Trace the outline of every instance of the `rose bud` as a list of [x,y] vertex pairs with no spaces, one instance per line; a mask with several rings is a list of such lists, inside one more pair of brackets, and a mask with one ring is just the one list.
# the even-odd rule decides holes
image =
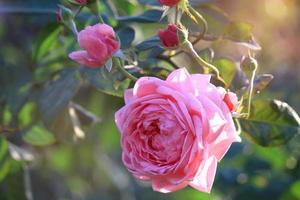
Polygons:
[[86,5],[88,1],[89,0],[74,0],[80,5]]
[[240,65],[242,70],[247,76],[251,76],[253,72],[253,71],[257,70],[258,64],[255,58],[248,56],[244,57],[243,57]]
[[115,32],[114,32],[113,28],[106,24],[95,24],[97,25],[87,27],[83,30],[78,33],[78,41],[80,46],[83,50],[73,52],[69,54],[69,57],[80,64],[89,67],[100,67],[104,65],[113,55],[120,47],[120,45],[116,38]]
[[238,105],[238,99],[236,95],[237,94],[235,94],[231,92],[226,92],[223,90],[224,91],[223,93],[224,95],[223,100],[227,106],[230,112],[232,112],[236,110]]
[[169,24],[167,28],[163,30],[159,30],[158,35],[163,46],[167,48],[175,48],[179,46],[179,39],[178,32],[178,28],[177,26],[173,24]]
[[138,80],[133,89],[126,90],[124,95],[125,101],[125,106],[115,113],[115,120],[118,128],[121,134],[122,158],[124,164],[131,173],[138,179],[151,181],[154,190],[165,193],[172,192],[183,188],[189,185],[200,191],[206,192],[210,192],[213,184],[218,161],[220,161],[233,143],[241,140],[235,128],[232,116],[227,104],[223,101],[225,92],[224,88],[217,87],[210,83],[211,75],[196,74],[190,75],[185,68],[173,71],[165,81],[154,77],[143,77]]
[[159,0],[160,4],[171,7],[178,5],[178,3],[181,1],[179,0]]

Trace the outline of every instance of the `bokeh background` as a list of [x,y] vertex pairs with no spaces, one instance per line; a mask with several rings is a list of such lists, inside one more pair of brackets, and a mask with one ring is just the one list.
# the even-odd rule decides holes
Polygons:
[[[219,165],[215,183],[211,194],[205,194],[189,188],[170,194],[162,194],[153,192],[149,183],[137,181],[126,170],[121,161],[120,137],[114,122],[114,112],[124,104],[122,99],[104,94],[89,86],[85,86],[80,88],[72,101],[95,114],[100,122],[92,124],[90,119],[79,116],[85,133],[85,139],[75,139],[67,114],[69,110],[62,110],[52,126],[52,132],[59,141],[47,147],[33,147],[22,143],[18,131],[1,131],[2,135],[15,145],[20,145],[28,150],[29,157],[34,156],[34,161],[22,161],[23,165],[12,159],[9,164],[0,162],[0,200],[19,200],[26,199],[25,192],[31,190],[34,200],[96,200],[100,199],[113,200],[150,200],[154,199],[171,200],[179,200],[183,199],[194,200],[261,200],[265,199],[280,200],[295,200],[300,199],[300,136],[297,136],[285,146],[266,148],[253,144],[243,137],[243,142],[232,145],[228,153]],[[43,60],[36,62],[33,58],[33,54],[39,41],[59,26],[54,12],[57,8],[58,1],[52,0],[35,1],[31,0],[0,0],[0,92],[2,96],[6,95],[6,102],[0,98],[1,110],[1,123],[7,118],[5,104],[9,104],[11,108],[18,110],[18,106],[24,101],[31,97],[24,95],[28,83],[38,88],[40,83],[50,80],[57,71],[76,65],[67,59],[68,50],[62,52],[58,45],[66,45],[68,49],[72,49],[74,41],[67,29],[63,31],[64,38],[56,36],[57,46],[51,46],[51,51],[61,55],[48,56],[47,61]],[[254,26],[253,31],[257,41],[263,49],[255,54],[259,63],[259,73],[270,73],[274,75],[274,79],[268,88],[262,95],[268,97],[273,97],[287,102],[300,113],[300,55],[300,1],[296,0],[221,0],[212,2],[226,12],[230,19],[249,22]],[[135,1],[115,0],[116,7],[120,15],[135,15],[147,7],[139,6]],[[138,34],[136,41],[155,33],[158,26],[134,24]],[[239,48],[229,53],[230,43],[215,47],[227,55],[241,53]],[[218,24],[209,21],[210,30],[218,29]],[[34,117],[24,111],[23,120]],[[34,12],[26,12],[30,7]],[[55,61],[55,56],[59,57],[59,62]],[[43,68],[46,62],[49,67]],[[31,184],[25,183],[30,179]],[[80,19],[84,21],[84,16]]]

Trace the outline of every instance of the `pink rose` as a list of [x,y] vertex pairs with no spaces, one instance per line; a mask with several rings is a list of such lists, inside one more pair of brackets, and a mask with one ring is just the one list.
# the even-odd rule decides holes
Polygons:
[[164,47],[171,48],[177,47],[179,44],[179,40],[177,26],[173,24],[169,24],[167,28],[163,30],[159,30],[158,35],[160,39],[160,40]]
[[142,77],[136,83],[133,89],[130,89],[125,92],[125,106],[115,113],[115,119],[116,123],[121,133],[122,158],[125,165],[134,176],[139,179],[152,181],[153,190],[165,193],[175,191],[190,185],[200,191],[206,192],[210,192],[216,172],[217,162],[220,161],[233,142],[240,141],[235,128],[230,110],[224,100],[225,90],[222,88],[218,88],[210,83],[211,76],[199,74],[190,75],[186,69],[178,69],[170,74],[166,81],[151,77]]
[[79,32],[78,37],[78,41],[80,46],[83,50],[73,52],[69,54],[69,57],[79,63],[88,67],[100,67],[104,65],[113,55],[120,47],[120,45],[116,38],[113,28],[108,25],[104,24],[95,24],[97,25],[87,27],[83,30]]
[[181,1],[179,0],[159,0],[159,2],[163,5],[173,7],[171,6],[175,6]]

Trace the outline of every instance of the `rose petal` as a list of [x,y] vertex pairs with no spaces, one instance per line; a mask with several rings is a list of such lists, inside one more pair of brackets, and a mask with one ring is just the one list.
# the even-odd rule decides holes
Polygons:
[[94,35],[88,35],[90,34],[86,31],[81,31],[78,35],[78,40],[81,48],[85,49],[90,56],[91,57],[100,62],[104,64],[107,60],[107,56],[108,52],[107,46],[99,39],[93,36]]
[[82,51],[76,51],[69,54],[69,57],[73,60],[85,66],[92,67],[98,67],[102,65],[103,64],[98,62],[100,61],[93,59],[95,58],[90,57],[88,53],[86,51],[80,50]]
[[163,178],[156,178],[152,179],[152,187],[154,191],[157,191],[163,193],[168,193],[176,191],[181,189],[187,186],[189,184],[185,182],[184,182],[177,184],[176,185],[172,184],[166,180],[166,179],[162,177]]
[[198,172],[193,181],[190,182],[189,185],[198,190],[203,192],[207,192],[209,193],[212,187],[216,171],[217,165],[217,159],[213,156],[205,160],[203,160],[199,168]]

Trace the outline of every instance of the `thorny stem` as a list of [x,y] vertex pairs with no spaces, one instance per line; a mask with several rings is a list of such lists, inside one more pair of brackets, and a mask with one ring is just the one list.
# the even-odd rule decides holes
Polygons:
[[174,21],[175,19],[174,24],[177,25],[178,23],[178,13],[179,11],[178,6],[176,6],[175,11],[175,17]]
[[74,16],[74,19],[79,15],[84,6],[82,5],[81,5],[76,12]]
[[186,40],[182,45],[183,50],[185,50],[189,52],[195,59],[203,68],[205,74],[209,73],[209,70],[211,70],[216,74],[216,78],[224,84],[226,85],[225,82],[220,76],[218,69],[216,67],[202,59],[197,53],[194,49],[192,43],[190,41]]
[[[192,43],[194,45],[200,41],[200,40],[204,38],[205,34],[206,34],[208,29],[208,25],[206,21],[203,16],[199,13],[193,8],[189,5],[188,8],[191,13],[195,18],[198,24],[202,23],[203,29],[202,31]],[[172,57],[180,54],[184,52],[184,51],[181,50],[172,55]]]
[[203,16],[199,13],[193,8],[190,5],[188,6],[189,10],[194,17],[196,18],[197,22],[202,24],[203,28],[202,32],[200,33],[196,39],[192,43],[193,45],[200,41],[204,36],[206,33],[208,29],[208,25],[206,21]]
[[96,15],[100,23],[104,23],[104,21],[99,13],[98,15]]
[[247,110],[247,119],[250,115],[251,111],[251,104],[253,92],[254,86],[253,88],[254,84],[254,81],[256,73],[256,68],[254,71],[253,69],[252,75],[250,81],[250,85],[249,89],[248,100],[247,105],[248,103],[247,107],[248,105]]
[[121,61],[120,62],[120,58],[113,58],[113,59],[115,63],[115,65],[120,72],[126,77],[134,81],[135,83],[137,80],[138,79],[127,71],[125,69]]

